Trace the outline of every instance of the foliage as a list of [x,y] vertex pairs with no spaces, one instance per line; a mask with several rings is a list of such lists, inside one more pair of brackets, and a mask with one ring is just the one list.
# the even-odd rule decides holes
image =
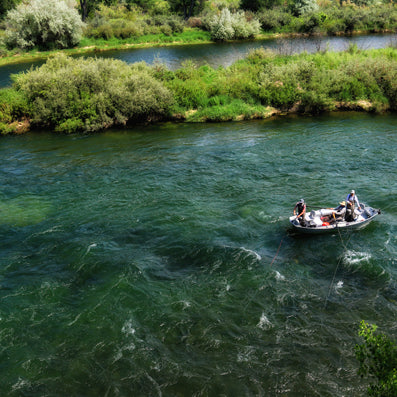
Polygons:
[[211,1],[204,1],[203,7],[203,11],[202,12],[204,15],[211,14],[218,12],[225,8],[227,8],[232,11],[235,12],[239,10],[241,0],[215,0]]
[[24,117],[29,113],[27,100],[25,96],[21,93],[11,88],[8,88],[0,90],[0,122],[6,123],[10,123],[15,120],[20,119]]
[[376,382],[369,384],[368,393],[371,396],[393,397],[397,395],[397,345],[384,334],[376,334],[377,329],[377,325],[371,325],[362,321],[360,325],[359,335],[364,341],[364,343],[355,347],[356,356],[360,364],[359,373],[362,377],[368,376]]
[[113,7],[108,7],[102,6],[95,12],[95,16],[90,20],[85,33],[87,37],[100,38],[108,40],[112,38],[126,39],[132,37],[139,37],[150,34],[164,34],[169,36],[173,34],[183,32],[185,26],[181,18],[175,15],[169,15],[157,14],[150,16],[143,16],[133,9],[129,11],[125,6]]
[[231,14],[228,8],[223,8],[219,15],[214,15],[210,18],[208,20],[207,24],[213,40],[222,41],[234,39],[243,39],[256,36],[260,30],[260,24],[258,20],[254,18],[248,21],[243,11]]
[[3,113],[0,121],[6,124],[24,117],[31,119],[33,124],[54,127],[56,131],[93,131],[128,122],[164,119],[168,117],[182,118],[191,121],[234,120],[261,117],[274,110],[315,114],[340,108],[378,112],[397,109],[397,49],[370,50],[364,51],[353,47],[344,52],[308,54],[286,56],[261,48],[253,50],[248,56],[229,67],[214,69],[207,65],[199,66],[190,61],[185,61],[180,69],[173,71],[158,63],[151,67],[141,63],[130,66],[120,61],[105,59],[72,59],[62,56],[51,58],[42,67],[14,77],[14,89],[0,92],[0,109]]
[[24,123],[19,123],[19,121],[26,120],[29,116],[29,106],[25,96],[21,93],[11,88],[8,88],[0,90],[0,134],[4,135],[21,131]]
[[265,31],[269,31],[274,32],[279,31],[283,31],[285,27],[289,26],[293,17],[288,11],[282,8],[272,8],[274,9],[269,9],[261,11],[257,14],[262,28]]
[[298,16],[310,13],[314,13],[314,12],[318,11],[319,7],[316,1],[317,0],[294,0],[294,1],[291,6],[292,11],[294,15]]
[[14,8],[19,4],[21,0],[2,0],[0,3],[0,19],[1,19],[5,16],[7,12]]
[[392,30],[397,28],[397,6],[386,4],[367,7],[358,7],[352,4],[341,7],[324,7],[317,10],[301,13],[295,6],[301,3],[292,3],[290,10],[281,7],[277,7],[270,9],[263,9],[256,14],[264,31],[275,32],[292,32],[314,33],[321,32],[330,34],[345,33],[349,34],[358,30],[362,30],[372,32],[381,32],[387,30]]
[[268,106],[287,111],[294,109],[299,112],[316,113],[333,110],[337,107],[359,109],[363,101],[368,104],[365,109],[380,112],[386,109],[397,109],[397,50],[368,51],[315,54],[303,54],[292,56],[279,56],[266,49],[255,49],[247,57],[228,68],[215,70],[207,66],[198,67],[191,63],[185,63],[183,67],[175,72],[161,73],[157,75],[174,94],[178,111],[182,113],[193,109],[198,110],[194,117],[199,118],[211,113],[209,109],[215,106],[217,114],[222,106],[227,107],[237,99],[251,106]]
[[7,28],[5,42],[8,48],[18,47],[22,49],[30,49],[37,46],[41,49],[64,48],[71,47],[77,44],[81,37],[83,25],[77,12],[77,10],[67,5],[64,1],[54,0],[32,0],[28,3],[22,3],[14,10],[10,11],[7,15],[6,24]]
[[285,2],[281,0],[241,0],[241,8],[244,10],[248,10],[256,12],[259,11],[264,11],[264,12],[275,7],[282,6],[284,6]]
[[266,115],[266,108],[260,105],[251,105],[239,99],[232,99],[225,97],[213,97],[209,105],[192,114],[187,116],[187,120],[190,122],[200,122],[204,121],[211,122],[229,121],[249,119],[262,117]]
[[203,8],[203,1],[197,0],[168,0],[170,4],[171,10],[175,12],[180,15],[183,15],[183,18],[186,20],[195,15]]
[[96,131],[117,124],[123,125],[130,121],[145,121],[165,117],[173,101],[172,96],[166,88],[151,75],[151,69],[144,64],[137,64],[130,66],[121,61],[109,59],[74,59],[61,55],[50,58],[41,68],[16,76],[14,85],[17,90],[26,96],[32,107],[32,117],[35,124],[55,127],[56,131],[64,132],[83,131]]

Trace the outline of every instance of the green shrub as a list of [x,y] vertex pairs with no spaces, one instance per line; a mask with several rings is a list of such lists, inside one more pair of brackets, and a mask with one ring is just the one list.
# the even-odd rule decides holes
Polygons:
[[153,13],[154,15],[143,14],[132,7],[130,11],[127,7],[121,5],[108,7],[102,4],[96,12],[94,17],[90,20],[85,33],[88,37],[110,39],[114,37],[121,39],[126,39],[132,37],[138,37],[151,34],[163,34],[169,36],[175,33],[182,33],[185,26],[183,20],[179,16]]
[[291,9],[294,15],[298,16],[310,13],[314,13],[314,12],[318,11],[319,7],[316,1],[317,0],[294,0],[291,5]]
[[202,81],[198,80],[185,80],[175,79],[170,86],[169,86],[174,95],[174,97],[179,106],[181,106],[187,109],[196,109],[200,107],[206,106],[208,99],[205,85]]
[[300,91],[298,87],[301,82],[299,78],[299,64],[295,63],[284,65],[278,65],[270,64],[260,76],[259,81],[259,98],[264,105],[270,105],[277,108],[288,109],[298,101],[300,96]]
[[207,24],[213,40],[220,41],[224,41],[234,39],[243,39],[253,37],[260,32],[260,24],[257,19],[253,18],[249,21],[247,20],[245,15],[242,11],[232,14],[230,12],[228,8],[224,8],[219,15],[214,15],[208,19]]
[[36,47],[42,49],[65,48],[71,47],[77,45],[81,39],[83,24],[76,9],[69,7],[63,0],[30,0],[30,3],[22,3],[15,9],[8,12],[6,20],[7,31],[5,38],[5,42],[8,48],[12,48],[17,47],[23,49],[29,49]]
[[286,26],[290,24],[293,17],[290,13],[283,9],[276,8],[278,9],[271,9],[258,13],[259,23],[260,21],[261,26],[264,31],[273,31],[273,32],[281,30]]
[[0,121],[0,135],[6,135],[11,134],[15,132],[15,128],[14,128],[8,124]]
[[322,26],[327,17],[324,13],[311,13],[306,15],[305,15],[303,24],[301,30],[304,33],[308,33],[312,34],[321,31]]
[[72,132],[77,130],[90,131],[96,131],[117,124],[125,124],[130,121],[146,121],[165,117],[173,103],[173,98],[169,91],[157,80],[153,77],[151,69],[145,65],[137,64],[130,66],[119,60],[107,59],[74,59],[59,55],[49,59],[44,65],[37,69],[16,76],[14,86],[18,91],[26,96],[32,107],[32,117],[35,124],[54,127],[57,131]]
[[249,52],[246,58],[248,62],[252,63],[253,64],[265,64],[266,62],[270,62],[271,60],[275,58],[276,54],[270,49],[265,49],[264,47],[260,47],[249,51]]
[[6,88],[0,90],[0,122],[6,123],[10,123],[16,120],[24,117],[29,114],[29,108],[26,97],[21,93],[12,88]]
[[326,92],[318,91],[305,91],[300,95],[300,99],[299,110],[305,113],[315,114],[319,114],[327,111],[331,111],[335,109],[335,104],[333,100],[328,96]]
[[261,106],[255,106],[248,104],[243,101],[238,99],[228,100],[226,104],[214,105],[213,106],[204,108],[188,116],[187,121],[196,122],[194,121],[207,121],[215,122],[226,121],[248,119],[259,117],[265,114],[266,109]]
[[386,334],[376,333],[377,326],[368,324],[362,321],[360,325],[359,335],[365,342],[360,345],[356,345],[355,350],[356,356],[360,364],[358,374],[363,377],[368,375],[372,381],[368,389],[368,395],[373,396],[384,397],[397,395],[397,346]]

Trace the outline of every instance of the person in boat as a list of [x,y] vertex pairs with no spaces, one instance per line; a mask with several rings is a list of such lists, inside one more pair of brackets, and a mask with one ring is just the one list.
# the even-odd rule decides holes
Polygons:
[[305,223],[306,205],[304,199],[300,199],[296,204],[293,211],[294,215],[300,224],[301,226],[305,226],[306,222]]
[[358,198],[353,189],[348,195],[346,199],[346,205],[345,220],[348,222],[353,222],[355,219],[355,206],[356,204],[358,209],[360,206]]
[[357,205],[357,208],[360,208],[360,204],[357,195],[355,194],[355,190],[351,190],[351,192],[347,195],[346,199],[346,203],[348,202],[352,202]]
[[339,204],[335,209],[334,207],[333,215],[333,219],[336,221],[343,220],[345,215],[346,209],[346,203],[347,202],[343,201],[339,203]]

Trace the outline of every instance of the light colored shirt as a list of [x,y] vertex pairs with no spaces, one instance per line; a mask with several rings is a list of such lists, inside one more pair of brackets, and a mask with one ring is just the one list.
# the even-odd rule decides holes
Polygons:
[[358,198],[356,194],[355,193],[353,197],[353,194],[350,193],[347,195],[346,202],[349,201],[354,201],[352,202],[356,203],[357,207],[360,207],[360,204]]

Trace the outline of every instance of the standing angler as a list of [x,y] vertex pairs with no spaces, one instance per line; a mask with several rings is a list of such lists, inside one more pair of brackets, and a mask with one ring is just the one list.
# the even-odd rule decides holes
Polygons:
[[305,222],[306,206],[304,199],[300,199],[296,204],[293,211],[294,215],[299,222],[301,226],[305,226]]

